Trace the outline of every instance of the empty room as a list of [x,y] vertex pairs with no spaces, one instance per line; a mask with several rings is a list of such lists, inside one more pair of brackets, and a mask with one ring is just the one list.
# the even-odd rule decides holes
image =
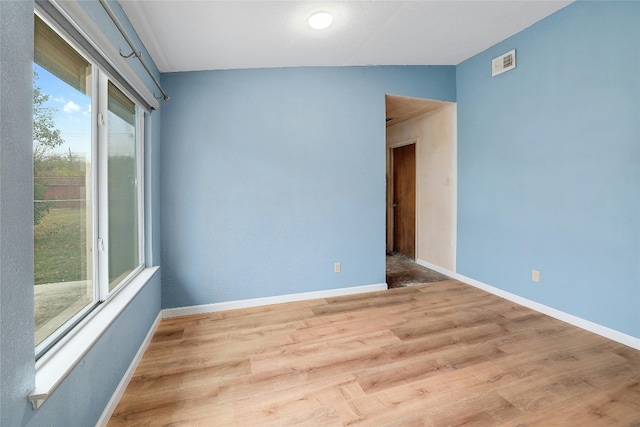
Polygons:
[[0,2],[0,426],[21,427],[160,426],[635,426],[640,425],[640,1],[372,1],[4,0]]

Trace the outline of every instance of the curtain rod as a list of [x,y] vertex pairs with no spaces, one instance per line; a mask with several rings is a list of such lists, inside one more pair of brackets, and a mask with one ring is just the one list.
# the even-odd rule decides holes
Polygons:
[[132,52],[128,55],[123,55],[121,50],[119,54],[125,58],[129,58],[134,55],[140,62],[157,87],[160,91],[164,100],[169,102],[170,98],[169,95],[165,92],[143,59],[140,51],[136,49],[135,45],[129,37],[116,16],[108,4],[106,0],[99,0],[101,4],[117,28],[128,44]]

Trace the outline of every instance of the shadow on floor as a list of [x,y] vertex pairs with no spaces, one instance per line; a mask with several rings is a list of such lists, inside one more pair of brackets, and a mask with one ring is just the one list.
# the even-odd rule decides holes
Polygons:
[[386,261],[386,280],[389,288],[395,288],[419,284],[443,281],[451,279],[449,277],[440,273],[417,264],[411,259],[399,253],[387,254]]

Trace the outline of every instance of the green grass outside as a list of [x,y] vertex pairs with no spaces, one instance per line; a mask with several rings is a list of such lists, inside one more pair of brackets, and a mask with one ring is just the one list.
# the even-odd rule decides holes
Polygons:
[[87,223],[86,212],[84,208],[64,208],[60,209],[51,209],[34,228],[34,251],[35,285],[41,284],[85,280],[87,279],[87,260],[86,243]]

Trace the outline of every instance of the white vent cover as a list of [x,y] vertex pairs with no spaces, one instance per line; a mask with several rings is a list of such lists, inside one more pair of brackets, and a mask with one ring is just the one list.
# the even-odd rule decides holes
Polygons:
[[510,70],[516,68],[516,53],[515,49],[514,49],[492,60],[492,76],[495,76]]

